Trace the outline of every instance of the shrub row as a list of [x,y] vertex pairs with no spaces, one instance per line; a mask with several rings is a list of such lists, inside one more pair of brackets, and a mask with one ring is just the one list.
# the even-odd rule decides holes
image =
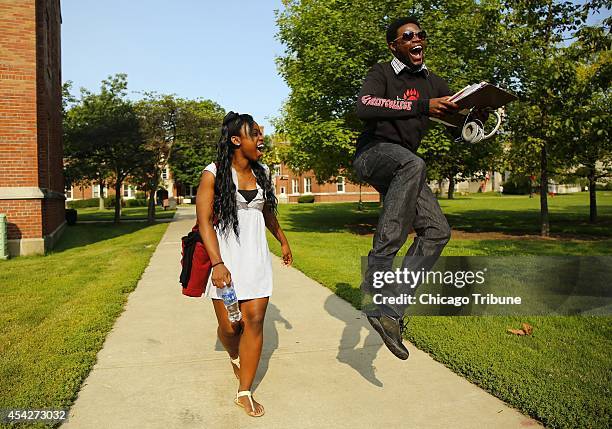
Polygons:
[[313,195],[306,195],[298,197],[298,203],[314,203],[315,199],[315,196]]
[[[68,208],[73,209],[85,208],[92,207],[99,207],[99,198],[92,198],[90,199],[77,200],[69,201],[67,204]],[[121,202],[122,207],[147,207],[147,202],[146,198],[137,198],[126,200],[122,199]],[[114,208],[115,204],[115,196],[104,197],[104,206],[107,208]]]

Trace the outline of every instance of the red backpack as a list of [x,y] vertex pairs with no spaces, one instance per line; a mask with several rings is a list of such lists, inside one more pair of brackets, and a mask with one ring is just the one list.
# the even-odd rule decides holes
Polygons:
[[182,241],[181,262],[182,268],[180,276],[180,282],[182,286],[182,294],[191,297],[201,297],[205,290],[211,271],[211,262],[200,235],[197,223],[187,236],[182,237]]

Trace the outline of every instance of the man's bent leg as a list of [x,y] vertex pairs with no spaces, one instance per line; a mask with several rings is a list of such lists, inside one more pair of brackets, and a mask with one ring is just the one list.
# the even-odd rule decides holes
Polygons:
[[[435,196],[429,187],[424,185],[419,195],[416,208],[417,212],[413,225],[417,235],[402,262],[402,271],[406,269],[413,272],[430,271],[450,239],[451,230]],[[421,281],[413,285],[402,285],[395,290],[395,294],[402,293],[413,297]],[[400,314],[404,314],[408,304],[404,302],[392,305],[393,309]]]
[[424,161],[407,149],[391,143],[381,143],[369,149],[364,159],[355,163],[356,171],[358,175],[378,189],[386,188],[385,196],[376,231],[373,240],[373,247],[368,256],[368,265],[362,285],[362,289],[366,301],[370,301],[369,305],[364,306],[363,310],[367,315],[379,316],[383,313],[395,318],[399,318],[404,314],[395,312],[389,305],[374,305],[371,301],[373,294],[379,294],[384,296],[393,294],[388,285],[379,289],[372,287],[375,273],[389,271],[392,267],[394,257],[405,242],[417,214],[416,208],[418,197],[425,183],[426,175]]

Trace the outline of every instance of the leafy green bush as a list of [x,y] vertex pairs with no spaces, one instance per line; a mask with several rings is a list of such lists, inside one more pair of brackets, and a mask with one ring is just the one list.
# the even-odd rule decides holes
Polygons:
[[87,199],[68,201],[67,204],[68,208],[71,209],[83,208],[92,207],[98,207],[99,205],[99,199],[97,198],[89,198],[91,199]]
[[599,190],[612,190],[612,181],[608,181],[610,182],[602,183],[597,183],[596,185],[596,189]]
[[147,199],[142,198],[135,198],[137,199],[133,199],[125,200],[126,207],[146,207],[147,205]]
[[[108,208],[114,208],[115,206],[115,196],[113,195],[104,198],[105,202],[105,207]],[[126,207],[126,201],[123,199],[121,199],[121,207]]]
[[146,193],[143,191],[137,191],[135,194],[135,198],[138,199],[146,199]]
[[511,175],[507,181],[503,183],[503,193],[506,194],[520,195],[525,194],[529,194],[531,185],[529,177],[520,175]]
[[315,199],[314,195],[305,195],[298,197],[298,203],[314,203]]

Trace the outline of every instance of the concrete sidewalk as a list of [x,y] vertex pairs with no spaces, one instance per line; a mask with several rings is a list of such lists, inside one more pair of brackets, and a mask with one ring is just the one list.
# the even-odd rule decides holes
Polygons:
[[266,317],[264,349],[258,373],[255,396],[266,408],[266,415],[256,420],[232,403],[237,387],[228,357],[216,337],[216,321],[210,300],[181,296],[179,277],[180,237],[189,231],[196,218],[192,208],[179,208],[174,222],[170,224],[135,291],[129,297],[126,308],[109,334],[93,369],[84,383],[64,429],[87,428],[349,428],[395,427],[404,428],[521,428],[538,424],[452,372],[409,344],[411,356],[408,361],[400,361],[391,354],[358,311],[323,287],[295,269],[283,267],[274,257],[274,290]]

